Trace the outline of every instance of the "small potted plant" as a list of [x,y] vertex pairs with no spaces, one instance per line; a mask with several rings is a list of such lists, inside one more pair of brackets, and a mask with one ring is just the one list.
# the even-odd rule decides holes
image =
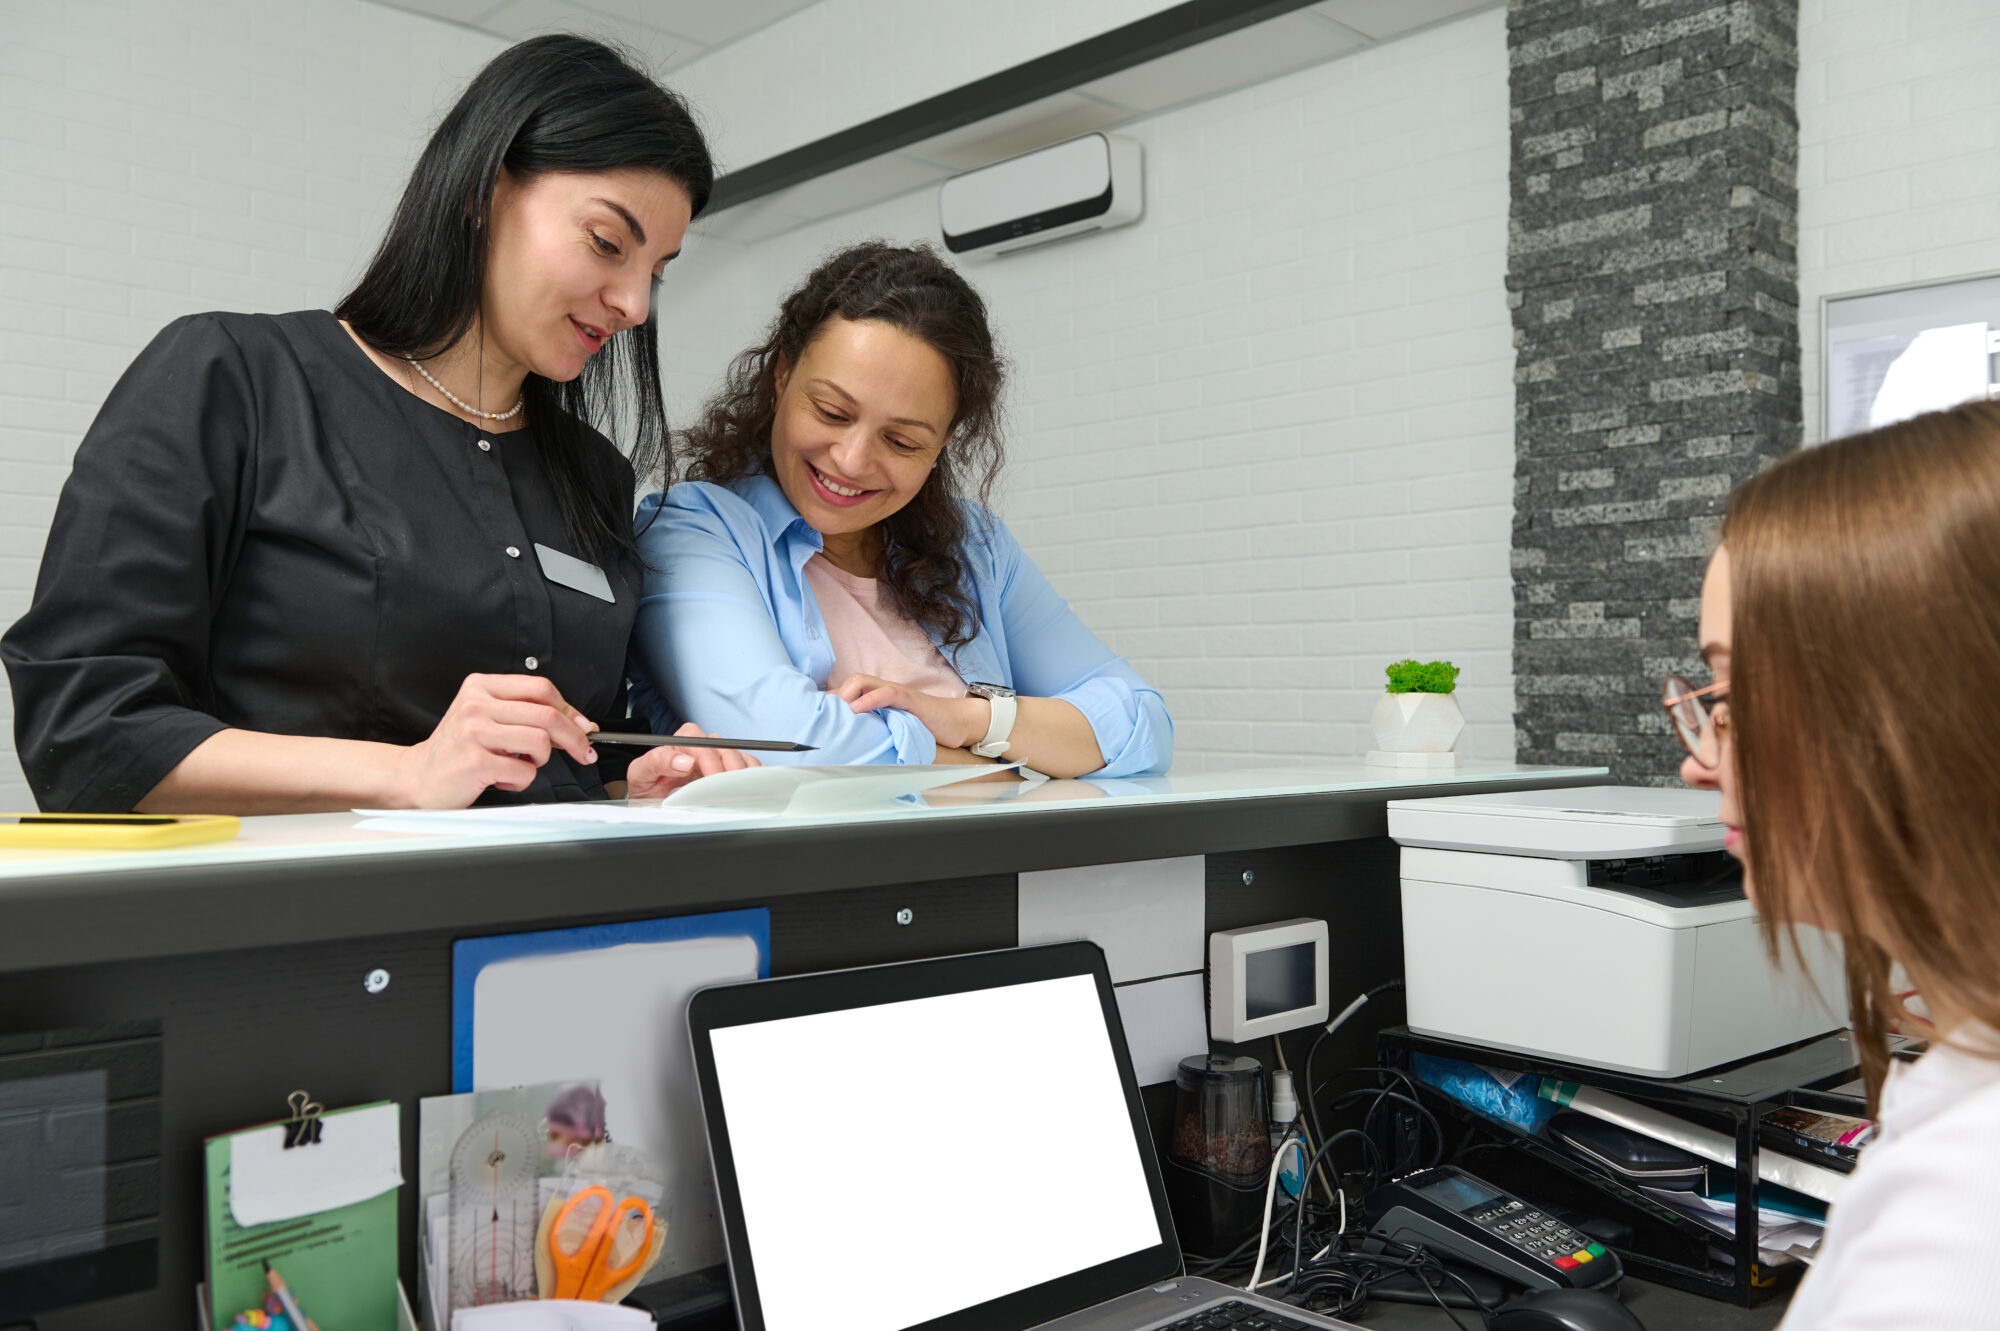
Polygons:
[[1386,666],[1387,688],[1373,710],[1370,723],[1378,746],[1366,756],[1369,763],[1399,767],[1443,769],[1456,767],[1459,758],[1453,749],[1465,723],[1454,693],[1459,668],[1447,661],[1420,662],[1410,658]]

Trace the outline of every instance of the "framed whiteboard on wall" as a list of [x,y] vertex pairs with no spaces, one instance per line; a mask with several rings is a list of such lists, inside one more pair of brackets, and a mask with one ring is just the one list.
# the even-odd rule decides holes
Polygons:
[[1996,393],[1994,353],[2000,350],[2000,273],[1827,297],[1822,301],[1822,347],[1821,438],[1832,439]]

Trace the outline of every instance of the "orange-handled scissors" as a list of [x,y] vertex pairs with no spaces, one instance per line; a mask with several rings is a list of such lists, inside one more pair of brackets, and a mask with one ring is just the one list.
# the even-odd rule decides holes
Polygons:
[[[654,1210],[644,1199],[633,1195],[616,1200],[608,1188],[594,1185],[579,1190],[561,1205],[549,1230],[548,1243],[555,1274],[554,1298],[598,1301],[612,1288],[638,1272],[650,1254],[655,1221]],[[620,1231],[634,1218],[644,1221],[637,1244],[622,1265],[612,1265]],[[581,1228],[581,1240],[566,1248],[566,1238],[574,1237]],[[588,1204],[595,1209],[581,1216],[574,1214]]]

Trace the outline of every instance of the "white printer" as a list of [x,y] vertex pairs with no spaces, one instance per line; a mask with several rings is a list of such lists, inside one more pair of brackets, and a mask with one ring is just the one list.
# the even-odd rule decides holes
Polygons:
[[1811,980],[1788,958],[1782,970],[1769,962],[1734,860],[1724,852],[1718,794],[1687,789],[1605,786],[1390,801],[1387,830],[1402,848],[1401,885],[1409,1027],[1429,1035],[1654,1077],[1679,1077],[1813,1037],[1846,1025],[1845,987],[1838,941],[1809,928],[1799,930]]

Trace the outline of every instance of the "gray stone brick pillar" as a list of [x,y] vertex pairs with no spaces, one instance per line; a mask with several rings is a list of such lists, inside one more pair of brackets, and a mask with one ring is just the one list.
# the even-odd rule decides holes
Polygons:
[[1796,255],[1796,0],[1512,0],[1508,17],[1513,131],[1509,282],[1517,348],[1516,514],[1513,535],[1517,756],[1524,763],[1607,763],[1624,784],[1670,783],[1680,754],[1658,705],[1657,677],[1675,670],[1697,677],[1694,639],[1700,579],[1729,490],[1800,439]]

